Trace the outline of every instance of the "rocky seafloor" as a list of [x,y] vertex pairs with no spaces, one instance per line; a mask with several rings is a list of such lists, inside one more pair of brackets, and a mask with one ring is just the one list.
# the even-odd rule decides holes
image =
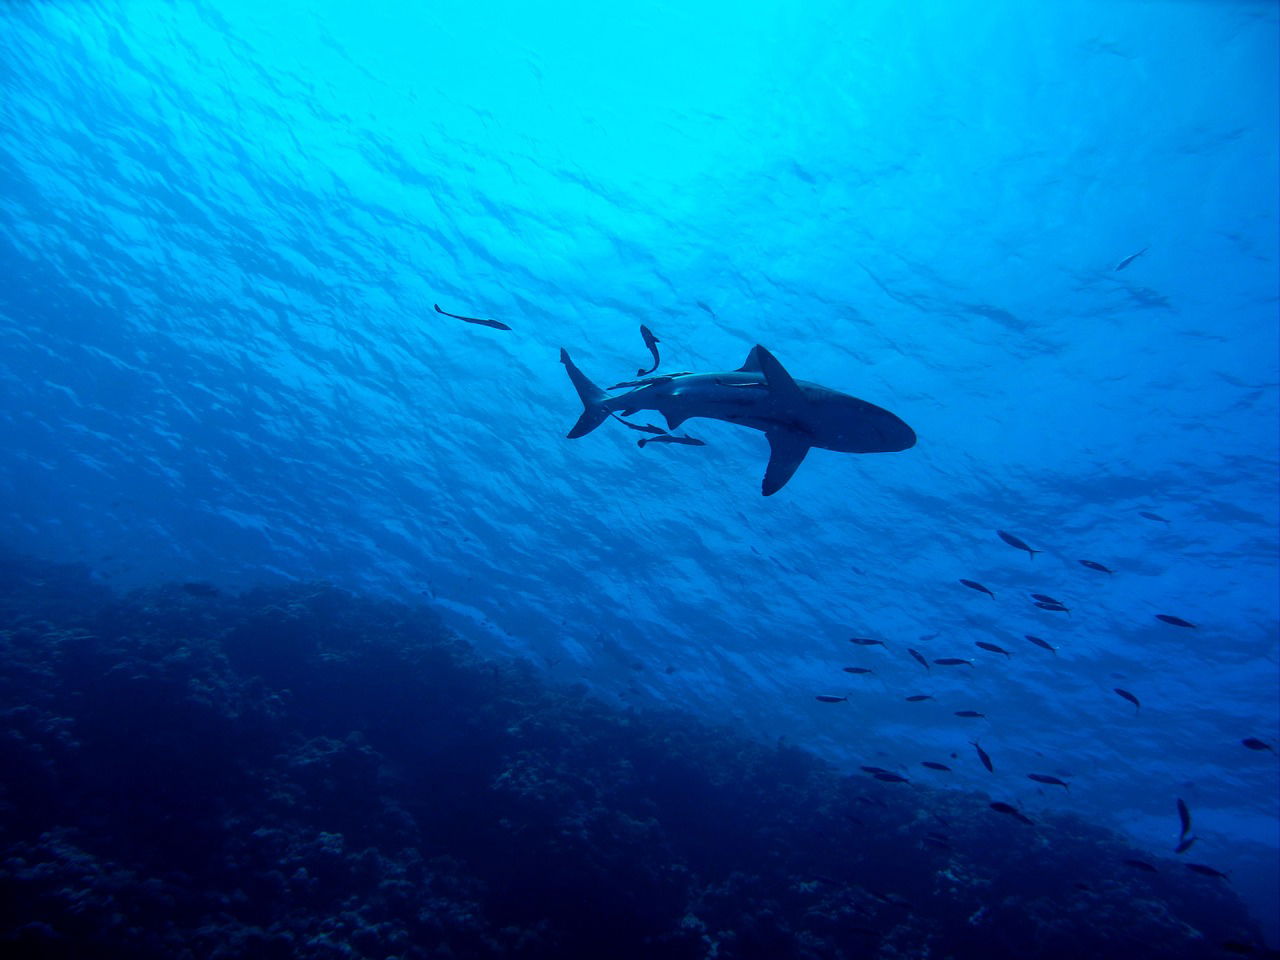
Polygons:
[[759,958],[1018,958],[1182,958],[1261,954],[1258,930],[1227,883],[1157,861],[1154,874],[1123,862],[1149,856],[1070,814],[1024,824],[992,811],[985,797],[850,777],[798,749],[759,742],[674,712],[618,709],[521,661],[485,659],[442,627],[430,610],[365,598],[319,584],[230,595],[178,584],[117,596],[82,570],[8,558],[0,561],[0,956],[26,958],[405,958]]

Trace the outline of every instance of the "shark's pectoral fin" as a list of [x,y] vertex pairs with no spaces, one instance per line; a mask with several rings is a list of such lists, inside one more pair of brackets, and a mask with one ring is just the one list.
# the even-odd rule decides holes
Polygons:
[[800,435],[780,430],[771,430],[766,433],[772,453],[763,479],[762,492],[764,496],[769,496],[781,489],[790,479],[802,462],[810,448],[810,444]]

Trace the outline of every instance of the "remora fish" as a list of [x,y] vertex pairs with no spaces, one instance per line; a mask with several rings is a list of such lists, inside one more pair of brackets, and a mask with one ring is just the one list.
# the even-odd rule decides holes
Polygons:
[[[576,439],[593,431],[614,411],[625,415],[642,410],[655,410],[666,418],[670,430],[676,429],[687,419],[699,417],[721,420],[763,431],[772,450],[761,488],[765,497],[777,492],[788,482],[812,447],[851,453],[899,452],[913,447],[917,439],[913,430],[894,414],[870,403],[814,383],[794,380],[767,348],[756,345],[738,371],[674,376],[640,386],[624,395],[609,396],[582,373],[562,348],[560,357],[585,409],[567,436]],[[734,389],[752,385],[763,389]]]
[[686,435],[675,435],[663,433],[665,434],[641,438],[637,440],[637,445],[642,448],[649,443],[658,443],[681,444],[695,446],[705,446],[705,442]]
[[637,369],[637,376],[643,377],[653,373],[660,364],[660,360],[657,345],[660,341],[652,332],[648,327],[642,324],[640,327],[640,332],[644,341],[645,345],[650,352],[653,360],[653,365],[649,370]]
[[433,304],[435,311],[441,314],[452,318],[461,320],[469,323],[507,331],[513,329],[503,322],[492,319],[468,317],[455,314],[445,311],[437,304]]
[[994,599],[994,593],[980,583],[972,580],[962,578],[958,581],[967,587],[976,591],[985,593]]
[[1028,641],[1042,648],[1050,651],[1056,653],[1056,648],[1040,638],[1032,635],[1024,635]]

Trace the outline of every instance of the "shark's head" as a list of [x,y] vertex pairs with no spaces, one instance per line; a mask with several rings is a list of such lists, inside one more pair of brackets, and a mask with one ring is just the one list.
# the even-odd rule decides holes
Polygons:
[[861,453],[886,453],[906,450],[916,445],[917,437],[912,428],[894,414],[878,406],[848,395],[830,391],[832,395],[822,407],[821,428],[815,433],[817,440],[813,445],[840,452]]

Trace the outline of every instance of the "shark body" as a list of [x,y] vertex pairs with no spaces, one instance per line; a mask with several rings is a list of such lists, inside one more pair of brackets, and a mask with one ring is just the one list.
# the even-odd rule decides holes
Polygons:
[[743,366],[733,371],[699,374],[689,373],[658,376],[625,384],[635,388],[612,397],[583,374],[562,348],[560,357],[584,405],[584,411],[567,436],[574,439],[590,433],[611,414],[631,415],[641,410],[653,410],[663,415],[672,431],[688,419],[702,417],[738,424],[764,432],[770,444],[770,457],[761,488],[764,497],[781,490],[813,447],[848,453],[898,452],[916,445],[916,434],[905,422],[883,408],[818,384],[793,379],[769,351],[758,345],[751,350]]

